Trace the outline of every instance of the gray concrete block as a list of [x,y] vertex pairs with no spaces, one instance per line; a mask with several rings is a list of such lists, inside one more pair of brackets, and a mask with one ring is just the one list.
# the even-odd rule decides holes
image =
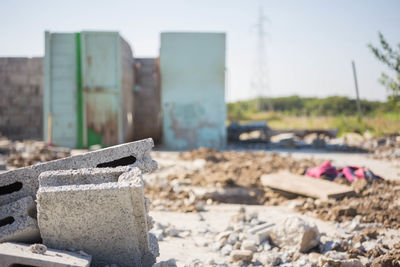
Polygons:
[[0,242],[14,241],[17,242],[24,242],[28,243],[32,242],[36,242],[40,240],[39,230],[36,218],[36,207],[35,203],[30,196],[21,199],[12,203],[4,205],[0,207]]
[[98,168],[109,167],[126,166],[126,165],[139,167],[144,172],[151,172],[157,168],[157,163],[151,159],[150,153],[151,149],[154,145],[153,140],[151,138],[133,142],[127,143],[78,155],[39,164],[6,172],[0,174],[0,205],[9,203],[26,196],[32,196],[34,199],[39,186],[38,179],[39,174],[46,171],[55,170],[61,170],[100,167]]
[[[59,249],[73,248],[84,251],[92,255],[94,266],[101,266],[114,263],[121,267],[128,266],[151,266],[155,261],[158,251],[153,239],[150,244],[148,232],[148,218],[143,190],[143,182],[139,168],[134,168],[118,177],[119,182],[112,182],[123,168],[116,170],[110,170],[109,177],[104,170],[94,169],[86,169],[77,171],[71,170],[47,172],[40,175],[40,186],[37,196],[38,221],[43,243],[48,246]],[[72,185],[68,177],[75,181],[79,180],[73,177],[83,177],[78,183]]]
[[90,267],[91,256],[83,253],[76,253],[70,252],[51,249],[47,249],[43,254],[39,253],[34,253],[30,245],[25,244],[11,243],[2,243],[0,246],[0,266],[8,267],[11,266],[29,266],[52,267]]

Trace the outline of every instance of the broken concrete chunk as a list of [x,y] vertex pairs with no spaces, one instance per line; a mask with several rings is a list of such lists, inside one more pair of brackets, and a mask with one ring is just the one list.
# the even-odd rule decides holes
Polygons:
[[91,257],[75,253],[64,251],[49,249],[44,253],[33,253],[30,248],[30,246],[26,244],[10,243],[2,243],[0,246],[0,266],[30,266],[53,267],[65,267],[69,266],[78,267],[89,267],[90,265]]
[[154,141],[150,138],[134,142],[119,145],[74,156],[38,164],[36,165],[0,173],[0,205],[7,204],[26,196],[32,196],[34,199],[39,186],[38,179],[39,174],[46,171],[88,168],[113,168],[121,166],[135,166],[144,172],[151,172],[157,168],[157,163],[151,159],[150,153]]
[[237,261],[251,262],[251,261],[253,257],[253,252],[249,250],[233,250],[231,253],[231,257],[232,261],[236,262]]
[[37,224],[36,215],[36,207],[35,203],[31,197],[26,197],[19,200],[9,204],[4,205],[0,207],[0,242],[5,242],[10,241],[32,243],[40,240],[40,236],[39,229]]
[[[87,252],[92,255],[94,266],[103,266],[107,264],[116,264],[121,267],[127,266],[150,266],[155,262],[155,258],[158,253],[158,247],[153,238],[149,241],[147,217],[143,192],[143,181],[139,170],[136,168],[124,176],[131,176],[128,181],[118,182],[111,182],[107,175],[101,175],[103,183],[90,184],[85,184],[84,181],[91,182],[99,170],[89,169],[80,171],[84,178],[79,184],[70,185],[67,178],[68,175],[75,176],[75,172],[70,170],[62,171],[48,172],[40,176],[40,187],[37,194],[38,210],[38,222],[44,244],[51,248],[62,249],[73,248]],[[114,177],[115,171],[110,169],[110,176]],[[50,174],[53,179],[47,179]],[[46,182],[41,180],[47,178]]]
[[153,265],[152,267],[177,267],[177,265],[175,259],[168,259],[170,260],[162,261],[158,262]]
[[365,267],[365,265],[361,263],[361,261],[357,259],[351,259],[345,260],[347,259],[340,260],[336,260],[328,258],[322,257],[320,259],[320,266],[327,267],[335,266],[336,267]]
[[296,216],[292,216],[285,219],[283,223],[278,225],[273,228],[270,234],[270,238],[273,243],[282,248],[283,247],[301,252],[306,252],[319,244],[319,239],[320,237],[318,229],[316,225],[308,222]]
[[45,245],[41,244],[34,244],[29,247],[29,248],[32,253],[41,254],[45,254],[47,250],[47,247]]

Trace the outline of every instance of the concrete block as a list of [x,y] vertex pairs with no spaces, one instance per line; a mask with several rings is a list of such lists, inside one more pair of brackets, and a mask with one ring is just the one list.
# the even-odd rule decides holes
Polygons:
[[0,266],[8,267],[11,266],[30,266],[53,267],[89,267],[90,265],[91,258],[88,254],[80,253],[82,254],[70,252],[51,249],[47,249],[44,253],[34,253],[30,245],[25,244],[11,243],[2,243],[0,246]]
[[[145,199],[143,193],[143,182],[140,169],[135,167],[128,172],[121,174],[118,178],[118,182],[115,182],[116,177],[123,168],[111,169],[108,177],[105,170],[97,169],[69,170],[48,172],[42,173],[39,178],[40,186],[37,196],[38,221],[43,243],[48,246],[58,249],[72,248],[84,251],[92,255],[94,266],[102,266],[113,263],[119,266],[151,266],[155,261],[158,251],[158,247],[153,240],[149,242],[149,230]],[[72,184],[71,180],[77,184]]]
[[127,143],[78,155],[39,164],[6,172],[0,174],[0,205],[9,203],[26,196],[32,196],[34,199],[39,186],[38,179],[39,174],[46,171],[55,170],[62,170],[86,168],[96,168],[127,166],[134,166],[138,167],[144,172],[151,172],[157,168],[157,163],[151,159],[150,153],[151,149],[154,145],[153,140],[149,138],[134,142]]
[[0,242],[14,241],[17,242],[36,242],[40,240],[39,230],[36,218],[36,207],[35,203],[31,197],[26,197],[19,200],[9,204],[4,205],[0,207]]

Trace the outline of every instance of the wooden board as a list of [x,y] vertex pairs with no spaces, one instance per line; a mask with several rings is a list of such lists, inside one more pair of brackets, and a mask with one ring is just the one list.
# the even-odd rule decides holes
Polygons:
[[293,174],[286,171],[282,171],[277,173],[264,175],[261,176],[261,183],[265,186],[282,191],[294,194],[299,195],[315,198],[323,199],[334,198],[339,198],[350,195],[354,194],[352,187],[331,182],[326,180],[314,178],[311,177]]

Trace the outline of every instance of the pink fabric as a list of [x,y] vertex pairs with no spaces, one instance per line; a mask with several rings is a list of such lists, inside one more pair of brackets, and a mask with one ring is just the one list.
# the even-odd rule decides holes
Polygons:
[[332,166],[330,161],[325,161],[324,163],[319,166],[310,168],[306,171],[306,175],[313,177],[318,178],[322,175],[325,174],[337,176],[339,173],[334,166]]
[[352,182],[356,179],[355,178],[352,173],[349,167],[344,167],[341,172],[342,172],[345,177],[348,181]]
[[364,167],[351,166],[347,166],[343,168],[338,170],[333,166],[332,165],[330,161],[325,162],[319,166],[310,168],[306,171],[306,175],[313,177],[318,178],[324,175],[331,179],[332,180],[336,178],[337,176],[341,176],[345,177],[348,181],[353,182],[358,179],[360,179],[365,178],[367,169],[363,168]]

